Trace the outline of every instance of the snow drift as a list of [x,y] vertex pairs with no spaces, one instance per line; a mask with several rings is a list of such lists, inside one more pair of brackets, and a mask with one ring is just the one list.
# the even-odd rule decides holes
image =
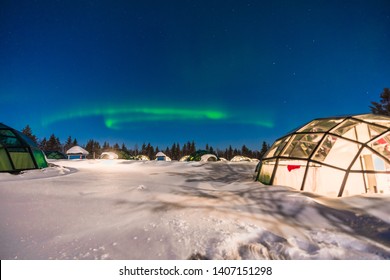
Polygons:
[[389,211],[390,196],[378,195],[365,195],[342,198],[329,198],[309,193],[301,193],[290,188],[281,186],[265,186],[251,179],[257,163],[243,162],[171,162],[104,160],[63,160],[46,169],[29,171],[18,175],[0,174],[0,259],[181,259],[390,259],[390,224]]

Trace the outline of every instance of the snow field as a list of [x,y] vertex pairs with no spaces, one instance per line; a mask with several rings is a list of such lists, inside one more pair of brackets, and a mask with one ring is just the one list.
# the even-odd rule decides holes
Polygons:
[[235,163],[225,162],[208,163],[186,162],[153,162],[110,160],[77,160],[73,161],[55,161],[52,166],[43,170],[28,171],[20,175],[0,174],[0,259],[142,259],[147,260],[170,259],[390,259],[389,196],[374,196],[364,195],[337,199],[299,192],[283,186],[265,186],[251,180],[256,163],[244,162]]

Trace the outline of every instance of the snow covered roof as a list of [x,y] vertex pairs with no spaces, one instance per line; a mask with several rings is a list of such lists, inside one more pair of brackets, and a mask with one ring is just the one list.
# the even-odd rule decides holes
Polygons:
[[75,146],[73,147],[68,150],[67,150],[66,154],[80,154],[87,155],[90,153],[81,147],[79,146]]
[[112,152],[103,152],[100,157],[102,159],[118,159],[118,155],[116,153]]
[[156,155],[156,160],[165,161],[171,161],[171,158],[167,156],[163,153],[162,152],[158,152]]
[[218,160],[216,156],[212,154],[206,154],[201,156],[201,160],[199,161],[205,162],[212,161],[216,161]]
[[253,161],[248,157],[242,156],[236,155],[238,156],[234,156],[231,160],[231,162],[236,162],[245,161],[249,162]]

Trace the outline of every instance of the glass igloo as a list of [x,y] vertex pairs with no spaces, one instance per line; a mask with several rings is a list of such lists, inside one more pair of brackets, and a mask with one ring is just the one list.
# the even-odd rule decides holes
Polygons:
[[276,140],[260,162],[256,170],[256,179],[266,185],[282,185],[289,186],[298,190],[317,193],[323,195],[336,197],[347,196],[369,193],[390,193],[390,117],[370,114],[350,116],[315,119],[302,127]]
[[23,170],[43,168],[49,167],[44,154],[37,146],[32,140],[22,133],[12,128],[0,123],[0,172],[6,172],[17,173]]

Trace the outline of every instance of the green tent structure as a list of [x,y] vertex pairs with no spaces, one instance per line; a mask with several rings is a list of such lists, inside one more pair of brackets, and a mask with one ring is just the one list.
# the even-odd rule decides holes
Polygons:
[[274,143],[259,163],[256,169],[256,179],[266,185],[285,185],[303,191],[311,192],[332,197],[348,196],[369,193],[377,193],[390,194],[390,117],[370,114],[359,115],[316,119],[278,139]]
[[4,172],[17,173],[24,170],[44,168],[48,167],[48,165],[44,154],[37,146],[32,140],[22,133],[12,128],[0,123],[0,172]]

